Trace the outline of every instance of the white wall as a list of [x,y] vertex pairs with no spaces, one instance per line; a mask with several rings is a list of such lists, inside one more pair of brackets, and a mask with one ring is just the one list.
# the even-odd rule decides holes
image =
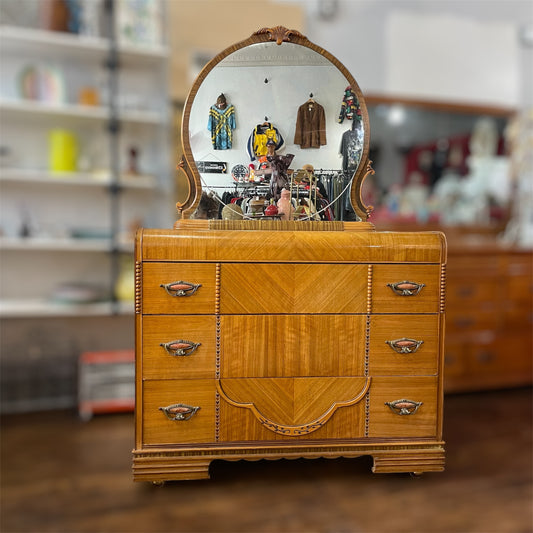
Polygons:
[[[322,0],[290,0],[305,7],[307,15],[307,37],[328,50],[343,62],[358,82],[364,94],[372,93],[409,96],[419,98],[499,105],[515,107],[531,101],[533,92],[532,69],[532,48],[523,43],[524,27],[533,27],[533,3],[529,0],[508,0],[504,1],[482,0],[338,0],[332,15],[328,18],[320,15],[320,7],[329,3]],[[404,74],[400,79],[396,74],[392,77],[391,69]]]
[[[273,43],[269,43],[277,55],[275,60],[268,58],[264,65],[239,66],[237,75],[234,67],[219,66],[211,71],[196,95],[191,109],[190,122],[190,135],[191,147],[196,160],[220,160],[228,163],[228,172],[237,163],[248,165],[250,161],[246,148],[249,137],[254,127],[264,121],[265,116],[279,129],[285,140],[285,147],[278,154],[290,153],[295,155],[291,168],[296,169],[310,163],[317,169],[341,169],[342,159],[339,151],[342,134],[352,126],[352,121],[346,120],[340,125],[338,119],[345,88],[349,82],[337,68],[316,54],[315,64],[311,67],[287,64],[287,57],[280,58],[279,54],[286,53],[291,57],[291,43],[285,43],[279,47]],[[298,107],[308,100],[311,92],[315,101],[324,107],[326,118],[326,132],[327,144],[319,148],[302,149],[293,143]],[[225,94],[229,103],[234,105],[237,127],[233,136],[233,148],[229,150],[212,150],[210,133],[207,129],[209,110],[221,92]],[[209,186],[233,186],[233,181],[230,174],[205,174],[201,176]],[[249,63],[263,62],[254,55]]]

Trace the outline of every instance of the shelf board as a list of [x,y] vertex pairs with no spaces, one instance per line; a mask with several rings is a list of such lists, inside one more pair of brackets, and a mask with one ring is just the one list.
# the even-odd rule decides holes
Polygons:
[[62,238],[32,237],[23,238],[15,237],[0,237],[0,250],[41,251],[72,251],[103,252],[110,251],[111,247],[111,243],[109,239],[84,239]]
[[[93,239],[89,238],[85,239],[77,238],[29,237],[25,238],[19,237],[10,237],[4,236],[0,238],[0,250],[5,251],[52,251],[57,252],[61,251],[72,252],[111,252],[112,248],[112,244],[110,239]],[[133,251],[133,243],[119,243],[119,251],[126,253]]]
[[[0,98],[0,110],[4,115],[15,114],[41,118],[50,117],[58,117],[87,120],[106,121],[110,115],[109,108],[100,106],[89,106],[74,104],[54,104],[31,100]],[[129,123],[149,124],[156,125],[164,122],[161,116],[158,112],[149,110],[119,110],[119,120]]]
[[[5,54],[38,54],[40,58],[66,59],[71,60],[81,59],[86,60],[92,58],[96,61],[102,61],[109,51],[110,41],[105,38],[31,28],[27,28],[7,25],[0,25],[0,46]],[[158,62],[169,58],[169,47],[162,45],[138,46],[127,44],[118,43],[118,51],[121,59],[126,66],[135,65],[141,63]]]
[[134,309],[133,302],[120,302],[115,305],[111,302],[81,303],[70,303],[56,302],[48,300],[0,300],[0,317],[5,318],[57,317],[96,316],[108,316],[113,314],[126,315],[133,314]]
[[[93,173],[89,172],[72,172],[56,173],[38,169],[12,168],[0,168],[0,183],[18,183],[54,185],[60,185],[94,187],[106,187],[111,185],[112,181],[110,173],[105,171]],[[156,185],[156,181],[155,176],[147,175],[133,175],[123,174],[119,180],[119,185],[125,188],[138,189],[153,189]]]

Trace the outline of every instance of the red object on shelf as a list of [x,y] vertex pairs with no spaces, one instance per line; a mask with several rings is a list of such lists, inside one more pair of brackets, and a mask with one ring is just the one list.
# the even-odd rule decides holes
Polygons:
[[93,352],[85,352],[80,355],[79,362],[79,373],[78,410],[80,417],[84,420],[88,420],[95,414],[106,413],[133,412],[135,403],[135,353],[133,349],[117,350]]

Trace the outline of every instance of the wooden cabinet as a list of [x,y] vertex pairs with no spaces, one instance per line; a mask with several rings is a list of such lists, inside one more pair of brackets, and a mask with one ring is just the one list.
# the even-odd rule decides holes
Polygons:
[[447,333],[445,363],[445,391],[462,391],[525,385],[531,384],[533,375],[533,264],[530,250],[520,250],[500,245],[494,242],[466,245],[457,242],[450,245],[448,270]]
[[210,228],[207,221],[182,220],[175,230],[143,230],[138,233],[136,251],[136,316],[137,336],[136,443],[133,455],[134,480],[159,481],[208,477],[209,462],[218,458],[226,460],[295,457],[327,457],[373,455],[375,472],[415,472],[443,470],[445,449],[442,440],[442,359],[446,249],[442,234],[379,233],[365,223],[338,223],[336,231],[299,231],[303,222],[285,231],[228,231]]

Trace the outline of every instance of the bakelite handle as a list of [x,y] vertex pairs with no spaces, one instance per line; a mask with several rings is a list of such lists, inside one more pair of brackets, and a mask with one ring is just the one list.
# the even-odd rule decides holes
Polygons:
[[406,338],[403,338],[395,340],[390,340],[384,341],[396,352],[402,354],[408,354],[415,353],[418,349],[423,343],[423,340],[417,340]]
[[425,287],[425,284],[405,280],[405,281],[396,282],[392,283],[387,283],[387,286],[391,288],[394,293],[400,296],[414,296],[419,294],[423,287]]
[[185,297],[193,295],[202,285],[200,284],[196,284],[180,280],[181,281],[172,282],[165,284],[161,284],[160,287],[165,289],[165,290],[170,296],[177,297]]
[[163,411],[169,420],[176,421],[187,421],[191,419],[197,412],[201,408],[197,405],[196,407],[183,404],[175,404],[165,407],[159,407],[159,410]]
[[190,356],[202,343],[196,343],[189,341],[179,339],[181,340],[176,340],[165,343],[160,343],[160,346],[164,348],[167,352],[169,354],[173,356]]
[[390,402],[384,402],[395,414],[400,415],[410,415],[414,414],[423,403],[411,400],[405,399],[401,399]]

